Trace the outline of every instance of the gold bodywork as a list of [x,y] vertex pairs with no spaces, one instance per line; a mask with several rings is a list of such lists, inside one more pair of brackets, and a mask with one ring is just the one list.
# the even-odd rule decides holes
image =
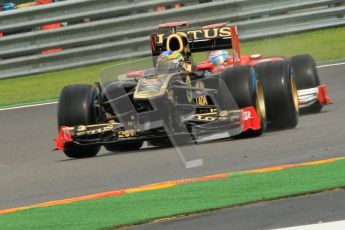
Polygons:
[[[202,106],[208,105],[209,104],[206,96],[200,96],[195,99],[196,100],[196,104]],[[197,81],[195,84],[195,88],[197,88],[203,90],[205,87],[205,85],[203,81]]]
[[[167,39],[167,41],[166,46],[167,50],[171,50],[176,51],[180,53],[184,50],[182,49],[186,46],[184,44],[181,36],[177,34],[174,34],[170,35]],[[176,39],[178,41],[179,45],[179,49],[176,50],[172,49],[171,45],[171,41],[174,39]]]
[[73,136],[80,137],[84,136],[102,134],[112,132],[114,136],[121,138],[135,137],[136,135],[136,131],[134,130],[118,130],[118,126],[122,124],[115,122],[110,122],[112,123],[107,123],[91,125],[81,125],[73,127],[67,127],[63,128],[66,129],[70,132],[71,132]]
[[[189,37],[193,40],[204,39],[210,39],[219,37],[220,38],[227,37],[231,37],[231,33],[230,28],[229,26],[223,26],[225,27],[209,28],[201,29],[185,31],[184,32],[180,31],[178,33],[182,36]],[[164,41],[166,35],[164,34],[157,34],[158,39],[157,44],[162,44]]]
[[134,130],[125,130],[121,131],[117,131],[119,132],[117,134],[119,138],[124,138],[135,137],[136,135],[136,131]]
[[266,118],[266,111],[265,100],[263,88],[261,82],[257,80],[256,83],[256,111],[261,120],[265,120]]
[[[187,99],[189,103],[192,103],[193,99],[193,95],[191,90],[187,90],[186,93],[187,95]],[[186,86],[191,87],[192,87],[192,84],[191,79],[189,75],[187,75],[186,78]]]
[[210,109],[210,111],[206,113],[203,113],[195,114],[194,119],[203,122],[223,121],[238,122],[239,122],[241,117],[241,110],[227,110],[219,111],[216,109]]
[[294,106],[296,111],[299,112],[299,109],[298,94],[296,82],[294,77],[291,77],[291,87],[293,100]]
[[157,78],[162,77],[166,78],[164,80],[164,81],[160,87],[160,89],[158,90],[150,90],[140,91],[140,87],[139,87],[141,83],[147,79],[145,78],[143,78],[139,80],[138,85],[134,93],[134,99],[151,99],[156,98],[162,96],[167,92],[167,88],[170,80],[175,74],[170,74],[166,75],[160,75],[156,76]]

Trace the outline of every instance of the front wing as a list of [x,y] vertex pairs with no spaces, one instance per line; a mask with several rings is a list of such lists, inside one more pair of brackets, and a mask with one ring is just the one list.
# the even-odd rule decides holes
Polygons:
[[[70,127],[64,126],[60,128],[58,136],[54,139],[55,143],[55,148],[52,150],[64,150],[67,143],[73,143],[83,145],[100,145],[124,141],[123,142],[140,139],[143,140],[148,140],[154,138],[164,137],[162,136],[149,136],[147,131],[143,132],[134,129],[128,130],[124,130],[122,124],[118,123],[103,123],[105,124],[86,125],[82,125]],[[261,121],[254,107],[247,107],[242,109],[229,111],[216,112],[206,115],[214,121],[219,121],[224,122],[228,121],[229,125],[233,124],[238,126],[240,130],[238,134],[250,130],[259,130],[261,127]],[[105,141],[103,140],[94,138],[96,135],[109,134],[113,139]],[[204,120],[200,120],[200,118],[204,117],[203,114],[198,114],[192,119],[195,121],[199,120],[207,124]],[[207,131],[203,130],[206,133],[213,134],[217,133],[217,126]],[[201,133],[190,133],[194,136],[199,136]],[[87,141],[83,142],[80,142],[80,138]],[[225,131],[219,129],[218,132]]]
[[327,93],[327,86],[323,85],[317,87],[308,89],[298,90],[298,94],[299,108],[307,108],[317,102],[320,103],[321,106],[331,104],[331,100],[328,94]]

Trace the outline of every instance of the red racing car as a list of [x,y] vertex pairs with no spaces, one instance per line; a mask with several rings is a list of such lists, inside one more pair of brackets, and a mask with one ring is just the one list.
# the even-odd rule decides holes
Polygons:
[[[225,69],[243,65],[248,65],[254,67],[258,76],[267,74],[265,73],[266,66],[273,62],[285,61],[289,63],[292,69],[297,88],[299,108],[301,112],[314,113],[320,112],[323,106],[332,103],[327,93],[327,87],[321,84],[317,69],[313,57],[307,54],[294,56],[290,58],[276,57],[270,57],[266,58],[261,54],[241,55],[240,48],[240,42],[236,28],[237,27],[231,27],[232,47],[232,56],[228,55],[227,51],[223,50],[213,51],[209,51],[209,58],[204,62],[214,64],[214,68],[210,69],[213,73],[225,71]],[[220,27],[226,25],[221,23],[202,27],[206,29]]]

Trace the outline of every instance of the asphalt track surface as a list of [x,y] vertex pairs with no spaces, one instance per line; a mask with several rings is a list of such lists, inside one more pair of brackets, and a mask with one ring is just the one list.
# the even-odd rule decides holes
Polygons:
[[204,162],[202,167],[186,169],[175,150],[171,148],[146,149],[138,151],[123,153],[110,153],[103,149],[97,157],[90,159],[73,160],[66,158],[62,152],[50,152],[53,145],[52,138],[57,135],[56,114],[56,105],[51,105],[29,108],[25,108],[0,112],[0,209],[22,206],[48,201],[131,187],[169,180],[196,177],[219,173],[252,169],[283,164],[296,163],[335,157],[344,156],[345,148],[345,122],[344,117],[345,111],[345,65],[339,65],[320,69],[321,81],[328,85],[331,98],[335,104],[327,107],[321,114],[302,116],[296,129],[267,133],[262,137],[244,140],[223,140],[197,145]]
[[136,226],[128,228],[128,230],[174,230],[178,229],[199,230],[208,230],[212,229],[223,230],[249,230],[276,229],[322,223],[344,220],[345,216],[345,190],[333,191],[310,195],[253,204],[240,207],[231,208],[197,215],[184,217],[172,220]]

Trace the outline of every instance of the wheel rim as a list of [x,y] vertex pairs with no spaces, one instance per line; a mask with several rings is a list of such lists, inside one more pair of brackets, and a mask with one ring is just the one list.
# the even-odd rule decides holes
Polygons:
[[261,120],[265,120],[266,118],[266,110],[264,94],[263,88],[260,82],[261,81],[256,81],[256,111]]
[[297,87],[296,82],[294,77],[292,75],[291,80],[291,86],[293,101],[296,112],[299,112],[299,108],[298,97]]

